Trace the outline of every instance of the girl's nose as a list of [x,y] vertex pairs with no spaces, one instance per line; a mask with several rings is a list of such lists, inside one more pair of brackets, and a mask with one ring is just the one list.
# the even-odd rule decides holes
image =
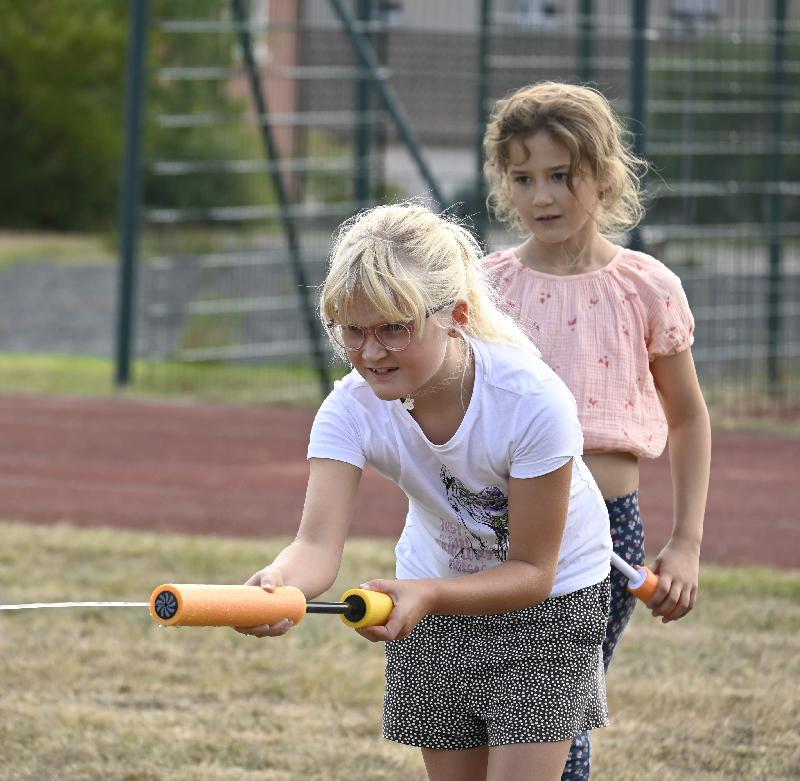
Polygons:
[[547,187],[539,187],[535,189],[533,196],[533,206],[545,206],[550,204],[553,200],[551,193]]
[[361,349],[362,357],[368,360],[373,359],[381,358],[388,352],[384,346],[379,341],[374,333],[367,333],[365,341]]

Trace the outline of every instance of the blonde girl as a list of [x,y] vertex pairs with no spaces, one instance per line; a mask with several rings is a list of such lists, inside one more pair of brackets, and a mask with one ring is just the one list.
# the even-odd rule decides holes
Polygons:
[[[418,204],[403,204],[374,208],[344,224],[334,244],[320,302],[321,317],[335,347],[354,367],[322,403],[312,428],[308,453],[311,474],[297,538],[247,583],[271,590],[283,584],[299,586],[310,600],[331,587],[337,574],[363,467],[368,463],[399,486],[408,497],[408,515],[396,549],[396,579],[374,579],[365,586],[390,594],[395,604],[386,626],[360,630],[368,640],[386,642],[385,738],[421,747],[430,779],[557,781],[574,735],[607,722],[600,646],[607,617],[610,540],[605,507],[592,476],[581,461],[582,439],[574,402],[564,384],[543,362],[513,321],[501,312],[481,267],[479,248],[466,229]],[[284,634],[291,626],[286,622],[239,630],[260,637]]]
[[[605,497],[615,551],[635,565],[644,561],[644,538],[638,503],[639,459],[660,456],[668,439],[674,501],[674,520],[671,538],[654,559],[661,585],[647,606],[665,622],[679,620],[692,610],[697,596],[700,546],[709,476],[711,427],[691,354],[694,324],[679,278],[655,258],[623,248],[608,237],[633,229],[643,215],[638,178],[645,165],[630,152],[621,123],[601,93],[583,86],[546,82],[524,87],[497,103],[485,134],[484,145],[491,204],[497,217],[522,233],[519,245],[490,255],[483,262],[517,319],[527,324],[544,359],[566,383],[575,397],[585,440],[584,459]],[[622,576],[613,571],[611,610],[603,654],[606,668],[635,604]],[[573,745],[563,779],[573,781],[590,777],[590,744],[587,735],[580,735]]]

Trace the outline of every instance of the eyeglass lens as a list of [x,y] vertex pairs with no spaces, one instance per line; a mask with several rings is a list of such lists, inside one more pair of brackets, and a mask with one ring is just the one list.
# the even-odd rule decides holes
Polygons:
[[347,349],[355,350],[359,349],[364,345],[368,333],[374,333],[378,341],[389,350],[403,350],[410,344],[411,336],[410,330],[405,324],[396,323],[394,324],[384,324],[371,329],[365,329],[356,325],[342,325],[336,324],[333,329],[333,336],[338,343]]

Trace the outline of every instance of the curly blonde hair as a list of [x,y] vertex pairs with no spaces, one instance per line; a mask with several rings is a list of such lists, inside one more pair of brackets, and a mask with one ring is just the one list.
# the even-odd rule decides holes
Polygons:
[[601,233],[622,233],[636,226],[644,215],[640,181],[647,169],[647,163],[632,152],[623,123],[600,92],[589,87],[556,82],[540,82],[520,89],[497,102],[484,135],[485,173],[489,187],[487,204],[499,220],[524,233],[526,229],[512,203],[506,177],[509,164],[509,146],[512,141],[522,141],[542,130],[568,149],[571,159],[568,181],[571,190],[572,178],[582,169],[588,169],[596,180],[603,185],[594,217]]
[[[450,215],[438,215],[421,203],[411,202],[379,206],[356,215],[341,225],[330,252],[328,273],[321,288],[319,314],[325,326],[332,321],[348,324],[354,299],[363,297],[380,312],[387,322],[413,322],[416,331],[423,332],[430,313],[463,299],[469,303],[468,323],[459,328],[463,334],[488,342],[513,345],[538,352],[518,325],[505,311],[502,301],[489,280],[480,259],[483,254],[480,245],[469,231]],[[333,343],[338,355],[346,359],[344,352]]]

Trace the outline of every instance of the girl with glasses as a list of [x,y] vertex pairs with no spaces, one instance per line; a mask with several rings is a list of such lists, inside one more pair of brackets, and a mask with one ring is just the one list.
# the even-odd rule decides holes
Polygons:
[[[430,779],[556,781],[560,776],[572,738],[581,731],[605,725],[607,718],[601,651],[608,606],[610,541],[607,514],[599,490],[581,459],[582,439],[573,397],[512,319],[502,312],[482,270],[479,245],[462,226],[417,204],[379,206],[344,223],[332,248],[328,273],[321,292],[320,313],[335,348],[354,367],[322,403],[312,427],[308,452],[311,474],[297,538],[247,583],[270,591],[281,585],[299,586],[310,600],[330,588],[336,578],[363,468],[368,463],[399,486],[408,497],[408,515],[396,549],[396,579],[373,579],[365,587],[390,594],[395,606],[385,626],[359,630],[368,640],[385,642],[387,665],[383,730],[387,739],[421,747]],[[239,629],[258,637],[284,635],[290,623]]]

